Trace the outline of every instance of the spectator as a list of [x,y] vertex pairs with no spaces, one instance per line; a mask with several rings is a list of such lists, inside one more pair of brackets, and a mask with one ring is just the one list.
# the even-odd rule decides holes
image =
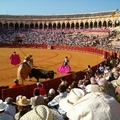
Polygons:
[[115,98],[115,92],[113,86],[112,88],[112,84],[109,83],[105,78],[101,78],[98,83],[98,85],[103,86],[106,88],[106,93],[111,96]]
[[79,80],[78,83],[78,87],[83,90],[85,89],[83,84],[83,80]]
[[67,91],[68,93],[72,90],[70,89],[77,88],[78,88],[78,82],[76,81],[72,81],[72,82],[68,87]]
[[[92,88],[91,93],[89,93],[77,101],[72,107],[68,112],[67,110],[67,117],[71,120],[81,120],[79,119],[86,120],[109,120],[107,119],[112,120],[119,120],[120,118],[120,104],[112,97],[105,93],[105,91],[106,91],[104,87],[100,86],[95,86],[93,87]],[[65,104],[64,108],[66,106]]]
[[20,98],[19,99],[16,104],[18,105],[18,111],[15,115],[15,120],[19,120],[24,114],[31,110],[30,107],[30,100],[29,100],[24,96],[23,96]]
[[8,96],[5,100],[5,101],[7,104],[6,105],[5,112],[9,114],[14,118],[14,117],[16,113],[16,107],[14,103],[13,102],[13,98],[9,97]]
[[17,79],[18,78],[14,79],[14,85],[13,83],[12,88],[14,88],[22,86],[22,85],[19,84],[19,80]]
[[69,84],[68,83],[65,78],[66,77],[61,77],[60,79],[61,81],[60,86],[62,84],[63,86],[64,84],[67,90]]
[[48,102],[48,106],[53,109],[57,111],[59,111],[59,104],[60,100],[66,97],[67,96],[66,87],[64,85],[60,85],[58,88],[58,92],[59,94],[55,97],[54,98],[52,101]]
[[66,113],[72,106],[73,104],[77,102],[77,100],[81,99],[85,94],[86,93],[82,90],[78,88],[73,88],[68,95],[68,96],[60,100],[59,105],[62,110]]
[[105,73],[104,72],[104,67],[101,63],[100,66],[98,68],[98,72],[101,74]]
[[4,112],[6,107],[7,102],[6,104],[6,102],[2,102],[4,101],[0,99],[0,120],[14,120],[14,119],[11,115]]
[[34,97],[31,97],[30,100],[31,106],[32,104],[31,108],[33,108],[38,105],[45,105],[44,97],[40,95],[39,91],[40,92],[38,89],[35,89],[34,92]]
[[47,96],[47,94],[46,90],[41,82],[37,82],[37,87],[34,89],[33,94],[35,90],[38,89],[40,91],[40,95],[45,96]]
[[56,92],[52,87],[49,91],[47,96],[48,102],[52,101],[56,95]]
[[98,85],[97,80],[96,82],[95,77],[91,77],[90,80],[90,84],[89,84],[85,87],[85,91],[88,93],[92,91],[91,90],[94,85]]
[[89,74],[90,76],[91,78],[93,74],[93,71],[90,65],[87,66],[86,74]]

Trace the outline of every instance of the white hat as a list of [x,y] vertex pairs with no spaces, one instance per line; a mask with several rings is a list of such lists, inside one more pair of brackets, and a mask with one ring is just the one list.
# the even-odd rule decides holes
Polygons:
[[48,93],[51,94],[55,94],[55,90],[52,88],[51,88]]
[[72,107],[72,105],[85,95],[85,93],[82,89],[78,88],[75,88],[71,89],[71,90],[69,94],[66,98],[61,99],[59,103],[60,108],[66,112]]
[[37,106],[30,111],[23,115],[20,119],[21,120],[63,120],[63,118],[59,113],[54,110],[51,109],[44,105],[39,105]]
[[115,86],[119,86],[120,84],[120,78],[119,76],[117,80],[112,80],[111,83]]
[[68,110],[66,116],[71,120],[120,120],[120,104],[114,99],[116,98],[114,98],[109,95],[102,92],[94,92],[96,93],[90,92],[92,93],[87,94],[75,103],[69,111]]
[[36,82],[37,86],[42,85],[41,82],[37,82],[37,84]]
[[88,84],[85,89],[87,93],[88,91],[88,93],[91,92],[91,90],[93,86],[92,84]]
[[110,71],[106,70],[104,72],[105,74],[109,72]]
[[0,112],[4,110],[6,106],[7,102],[3,102],[0,98]]
[[17,78],[15,79],[14,80],[15,83],[19,81]]

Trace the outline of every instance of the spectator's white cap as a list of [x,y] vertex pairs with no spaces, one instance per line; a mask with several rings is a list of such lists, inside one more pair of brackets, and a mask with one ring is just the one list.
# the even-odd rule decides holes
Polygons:
[[41,82],[37,82],[37,86],[41,85]]
[[55,91],[52,87],[49,91],[49,94],[55,94]]

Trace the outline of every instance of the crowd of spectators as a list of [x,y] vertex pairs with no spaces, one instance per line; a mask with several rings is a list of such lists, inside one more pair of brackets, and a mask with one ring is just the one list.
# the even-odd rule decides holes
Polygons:
[[[4,102],[1,98],[0,101],[0,120],[40,120],[78,120],[88,120],[86,119],[93,120],[120,120],[120,59],[115,59],[111,57],[111,59],[107,60],[103,63],[98,65],[97,71],[93,72],[91,67],[92,66],[88,65],[86,70],[84,71],[85,73],[84,79],[78,79],[79,77],[74,73],[72,77],[72,83],[68,85],[68,83],[64,76],[60,78],[61,82],[59,85],[57,91],[52,88],[47,92],[44,87],[44,85],[40,82],[36,82],[36,87],[33,91],[33,96],[29,99],[22,95],[16,96],[16,100],[14,103],[11,97],[6,98]],[[59,44],[63,44],[86,46],[93,42],[99,39],[99,45],[107,45],[104,41],[108,42],[108,38],[105,36],[87,36],[80,33],[71,33],[67,34],[59,32],[55,33],[45,32],[46,33],[36,32],[32,32],[26,31],[28,32],[24,32],[2,33],[0,35],[0,41],[3,43],[12,43],[17,34],[19,36],[24,37],[24,41],[22,44],[28,43],[31,44],[37,43],[38,44],[55,44],[55,45]],[[15,79],[12,87],[19,87],[20,85],[18,79]]]
[[81,46],[92,46],[104,48],[112,47],[113,48],[111,49],[115,49],[119,50],[119,45],[113,46],[112,46],[111,41],[112,43],[111,36],[107,35],[103,35],[97,34],[96,35],[90,34],[89,35],[83,34],[82,33],[75,30],[67,30],[63,32],[63,31],[58,30],[54,30],[54,32],[50,30],[39,31],[35,30],[18,30],[20,31],[15,30],[13,31],[1,31],[0,34],[0,43],[7,43],[12,44],[17,40],[15,39],[20,39],[23,41],[18,43],[21,44],[39,44],[56,45],[64,45]]

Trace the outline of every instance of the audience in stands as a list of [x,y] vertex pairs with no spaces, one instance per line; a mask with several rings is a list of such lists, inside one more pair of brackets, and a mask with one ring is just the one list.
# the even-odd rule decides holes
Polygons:
[[[96,71],[93,71],[90,65],[88,65],[86,71],[85,69],[85,74],[84,78],[80,80],[76,73],[73,73],[71,78],[72,82],[70,85],[67,81],[64,76],[60,78],[61,82],[58,87],[58,91],[55,91],[52,87],[47,94],[46,90],[41,82],[37,82],[37,86],[33,92],[33,96],[29,100],[24,96],[20,95],[16,97],[17,111],[13,104],[13,100],[11,97],[7,97],[4,102],[0,99],[0,120],[28,120],[26,119],[32,120],[36,120],[44,118],[47,120],[63,120],[67,117],[70,120],[81,120],[79,119],[86,120],[109,120],[107,119],[114,120],[120,120],[120,60],[117,58],[116,63],[111,56],[110,60],[106,59],[104,63],[100,63],[100,65]],[[96,45],[97,47],[101,47],[106,48],[108,43],[109,43],[107,37],[103,36],[97,36],[89,35],[91,36],[84,35],[80,33],[70,35],[70,33],[66,34],[57,31],[53,32],[47,31],[49,32],[24,31],[18,32],[14,31],[13,33],[7,32],[5,35],[4,32],[0,34],[0,43],[13,43],[17,33],[18,36],[24,37],[24,41],[18,44],[43,44],[45,43],[49,45],[66,45],[85,46]],[[21,86],[18,79],[14,79],[14,83],[12,87],[13,88]],[[96,43],[99,42],[99,44]]]

